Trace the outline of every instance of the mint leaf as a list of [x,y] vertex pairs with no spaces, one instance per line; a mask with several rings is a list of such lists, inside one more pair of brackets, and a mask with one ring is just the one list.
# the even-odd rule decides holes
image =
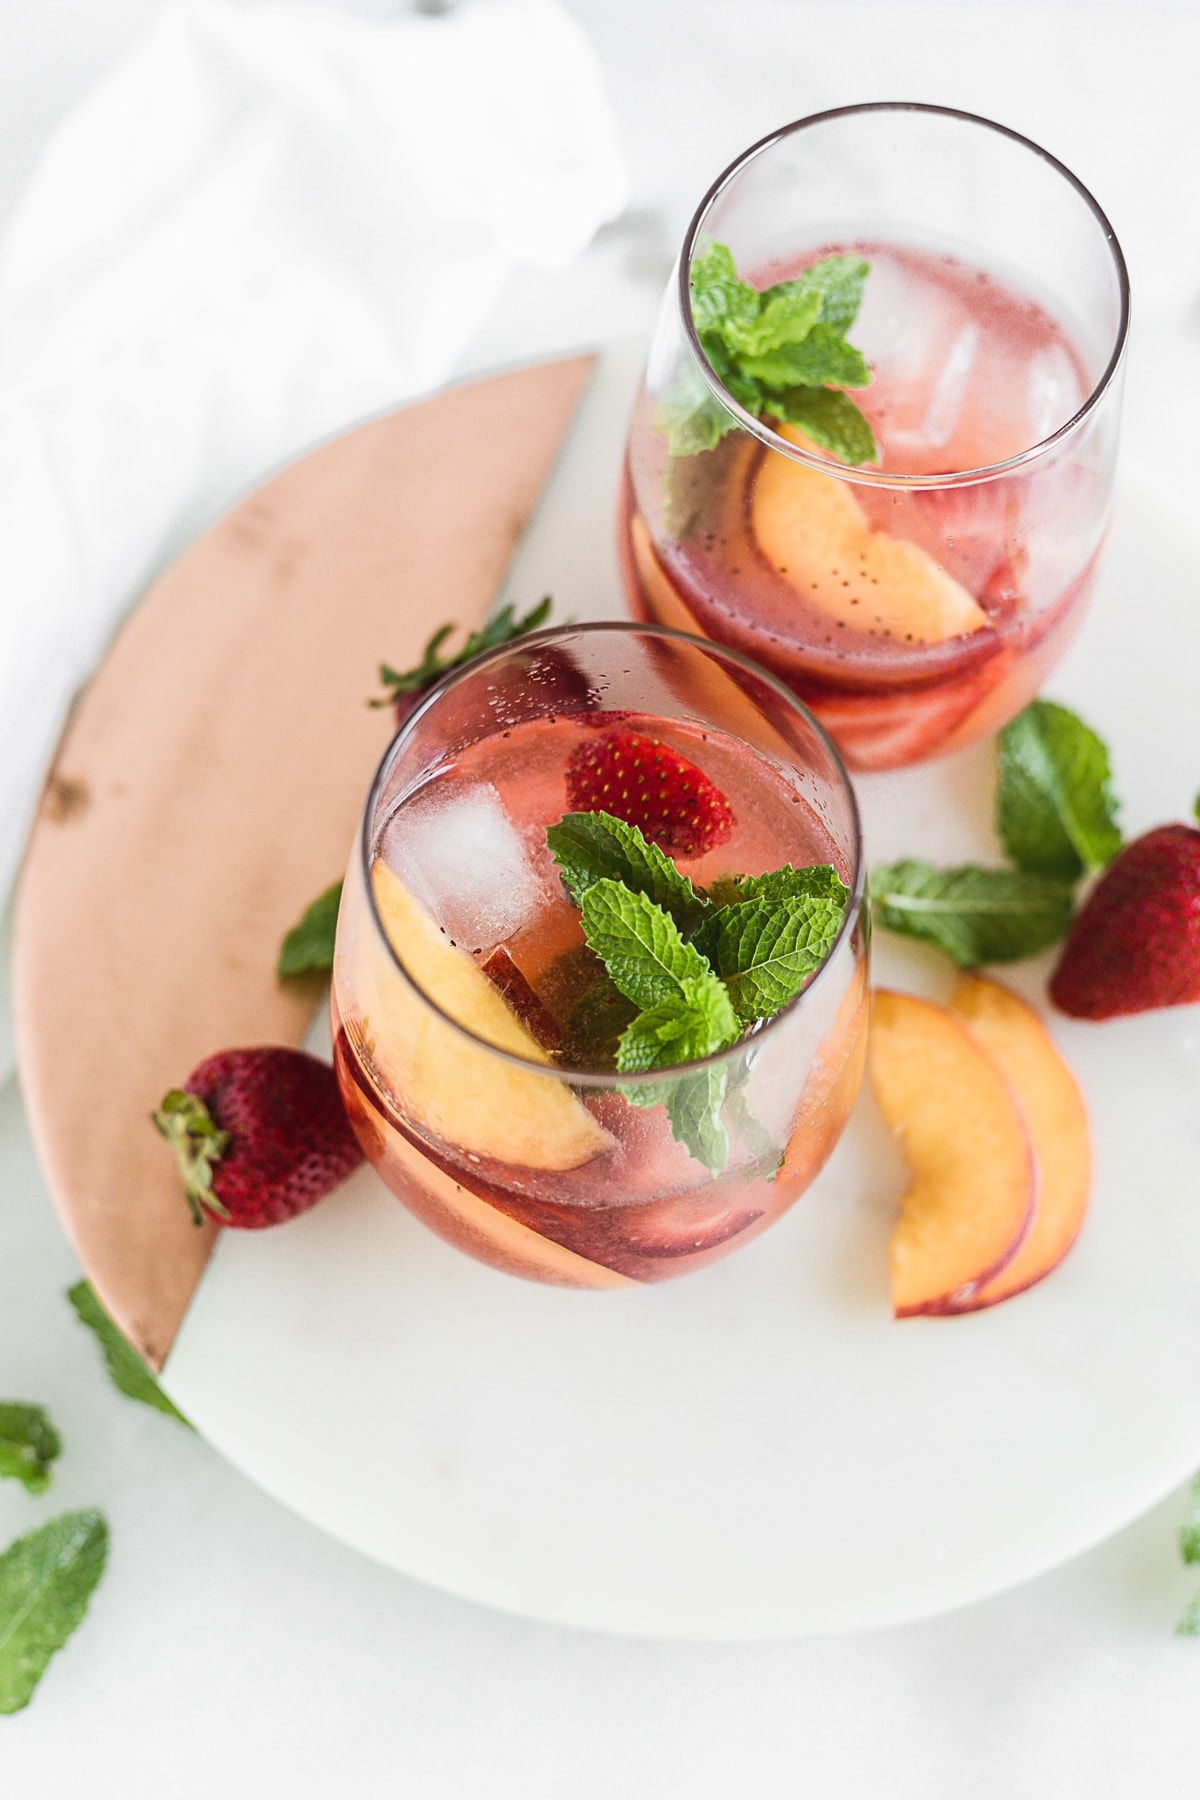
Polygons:
[[[730,883],[719,884],[723,904],[735,904],[741,901],[756,899],[778,902],[793,899],[827,899],[843,911],[850,895],[833,866],[828,864],[795,866],[787,864],[776,870],[752,877],[735,876]],[[713,884],[712,897],[717,899],[718,885]]]
[[428,640],[420,663],[405,672],[398,672],[385,663],[380,665],[379,678],[386,691],[383,695],[368,701],[370,707],[379,708],[395,704],[401,697],[419,695],[432,686],[449,670],[460,667],[484,652],[539,628],[548,618],[552,604],[551,596],[546,596],[522,618],[517,618],[512,604],[505,605],[479,630],[468,635],[461,649],[452,656],[442,657],[441,648],[457,627],[452,623],[443,624]]
[[18,1479],[30,1494],[42,1493],[49,1486],[51,1478],[50,1465],[61,1451],[61,1440],[44,1409],[36,1405],[18,1402],[0,1402],[0,1476]]
[[701,954],[683,939],[671,915],[644,894],[627,889],[619,882],[605,877],[585,890],[581,906],[583,930],[589,947],[600,957],[617,988],[643,1010],[680,997],[686,980],[701,981],[712,974]]
[[[800,424],[818,445],[851,463],[865,462],[878,454],[870,426],[843,389],[869,385],[870,373],[863,356],[844,338],[858,311],[869,264],[855,256],[826,257],[795,279],[759,291],[738,277],[729,247],[713,242],[695,257],[688,272],[691,315],[704,356],[726,392],[749,414]],[[666,434],[672,458],[713,449],[737,421],[715,398],[699,371],[685,359],[655,421]]]
[[707,969],[701,978],[684,977],[677,994],[640,1013],[623,1032],[617,1052],[617,1068],[620,1073],[638,1073],[650,1069],[698,1061],[736,1041],[741,1030],[725,985]]
[[626,1092],[626,1098],[633,1104],[646,1107],[661,1103],[665,1105],[673,1136],[686,1147],[691,1155],[715,1174],[723,1169],[728,1161],[728,1137],[721,1118],[729,1077],[727,1065],[722,1065],[686,1071],[670,1080]]
[[789,389],[797,386],[818,387],[828,383],[843,387],[865,388],[871,381],[870,371],[861,353],[828,327],[816,324],[802,343],[787,344],[761,355],[741,357],[741,369],[744,375],[774,389]]
[[1200,1594],[1197,1594],[1180,1617],[1175,1628],[1178,1635],[1200,1637]]
[[580,906],[587,889],[602,879],[612,879],[644,895],[668,912],[685,932],[691,929],[708,910],[708,901],[658,846],[650,843],[639,828],[604,812],[580,812],[566,814],[559,824],[547,828],[547,843],[573,901]]
[[65,1644],[84,1616],[90,1598],[104,1570],[108,1543],[107,1523],[97,1511],[67,1513],[12,1543],[0,1558],[0,1714],[13,1714],[28,1704],[52,1656]]
[[1188,1564],[1200,1563],[1200,1474],[1192,1482],[1187,1513],[1179,1532],[1179,1549],[1182,1560]]
[[277,975],[284,978],[311,971],[327,972],[333,967],[335,932],[343,884],[340,880],[327,889],[309,905],[295,926],[289,930],[282,941],[276,967]]
[[767,1020],[798,995],[832,948],[845,917],[843,904],[826,898],[799,896],[788,899],[761,897],[721,910],[703,925],[694,942],[726,985],[733,1007],[741,1021]]
[[996,798],[996,830],[1011,860],[1024,870],[1075,880],[1085,871],[1104,868],[1121,846],[1107,750],[1100,737],[1067,707],[1039,699],[1024,709],[999,735],[997,746],[999,779]]
[[158,1385],[148,1367],[110,1318],[87,1281],[83,1279],[67,1290],[67,1297],[79,1318],[96,1336],[103,1350],[109,1373],[114,1385],[124,1394],[175,1418],[191,1429],[190,1423],[177,1409]]
[[994,870],[971,865],[941,869],[920,861],[906,860],[875,870],[870,889],[874,921],[890,931],[933,943],[962,967],[1023,959],[1057,942],[1066,932],[1073,913],[1072,884],[1056,878],[1027,871]]
[[770,415],[784,422],[799,426],[812,441],[849,464],[856,466],[875,458],[877,450],[869,424],[851,400],[837,389],[797,387],[767,398],[763,409]]

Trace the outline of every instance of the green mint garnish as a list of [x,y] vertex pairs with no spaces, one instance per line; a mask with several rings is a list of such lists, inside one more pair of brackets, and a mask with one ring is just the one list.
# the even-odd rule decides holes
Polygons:
[[691,930],[708,909],[708,901],[658,846],[649,842],[639,828],[604,812],[578,812],[565,815],[559,824],[547,829],[547,842],[566,887],[576,905],[581,905],[586,891],[601,879],[613,879],[644,895],[669,913],[684,932]]
[[683,1071],[670,1079],[627,1092],[626,1098],[633,1104],[644,1107],[664,1103],[674,1138],[697,1160],[714,1173],[721,1171],[728,1161],[728,1136],[721,1118],[729,1085],[729,1069],[723,1065]]
[[798,994],[832,947],[844,918],[848,893],[832,866],[785,867],[756,877],[730,875],[704,894],[636,827],[601,812],[568,814],[546,837],[569,893],[580,907],[586,944],[603,968],[572,1009],[563,1047],[566,1060],[576,1066],[614,1068],[619,1075],[672,1070],[664,1079],[625,1092],[631,1105],[665,1105],[675,1138],[713,1171],[725,1167],[729,1141],[720,1115],[727,1100],[735,1107],[743,1139],[758,1133],[759,1160],[777,1167],[780,1153],[750,1116],[727,1068],[688,1068],[737,1042],[746,1026],[771,1017]]
[[[817,445],[854,466],[874,458],[878,453],[868,422],[843,390],[868,386],[871,374],[861,354],[844,337],[857,315],[869,264],[854,255],[826,257],[794,279],[760,291],[739,278],[728,246],[712,243],[692,261],[689,275],[692,315],[705,357],[725,389],[748,413],[800,426]],[[696,369],[686,363],[662,406],[660,418],[672,457],[688,456],[713,448],[737,422],[717,401]]]
[[108,1540],[107,1523],[97,1511],[70,1512],[17,1540],[0,1557],[0,1714],[16,1713],[28,1704],[53,1655],[66,1643],[84,1616],[90,1598],[104,1571]]
[[1029,872],[986,868],[970,865],[940,869],[922,861],[906,860],[873,871],[870,888],[874,921],[892,932],[933,943],[962,967],[1019,960],[1059,942],[1070,924],[1074,909],[1072,884],[1056,877]]
[[158,1385],[146,1364],[110,1318],[88,1282],[82,1279],[67,1291],[67,1297],[81,1322],[94,1333],[103,1350],[109,1374],[115,1386],[128,1397],[148,1405],[180,1421],[191,1429],[190,1423],[177,1409]]
[[996,796],[997,832],[1011,861],[1020,869],[1074,880],[1085,872],[1104,868],[1121,846],[1108,754],[1103,741],[1075,713],[1051,701],[1037,700],[1023,710],[999,735],[997,749],[999,779]]
[[684,991],[683,982],[701,983],[713,975],[701,954],[684,940],[671,915],[642,893],[628,888],[618,880],[604,878],[585,890],[581,905],[583,929],[587,943],[604,964],[615,985],[642,1010],[678,1000]]
[[343,884],[338,880],[309,905],[297,923],[287,933],[282,941],[276,967],[277,975],[284,978],[308,972],[327,972],[332,969],[336,926]]
[[52,1463],[61,1451],[61,1441],[45,1410],[40,1406],[18,1402],[0,1402],[0,1478],[9,1477],[19,1480],[30,1494],[42,1493],[50,1484]]
[[737,1040],[741,1029],[725,984],[706,969],[702,977],[682,979],[677,995],[639,1013],[622,1034],[617,1053],[617,1072],[628,1074],[699,1061]]
[[797,996],[833,947],[844,918],[844,902],[822,897],[798,896],[788,899],[761,897],[722,909],[704,924],[695,942],[725,984],[737,1017],[745,1022],[768,1019]]
[[370,706],[378,708],[395,704],[402,697],[419,695],[432,686],[449,670],[460,667],[484,652],[538,629],[548,618],[552,604],[551,596],[546,596],[522,618],[517,618],[512,604],[505,606],[479,630],[470,634],[459,651],[451,656],[441,656],[442,647],[457,627],[452,623],[443,624],[428,640],[420,663],[406,672],[398,672],[385,663],[380,665],[379,678],[386,691],[383,695],[367,702]]

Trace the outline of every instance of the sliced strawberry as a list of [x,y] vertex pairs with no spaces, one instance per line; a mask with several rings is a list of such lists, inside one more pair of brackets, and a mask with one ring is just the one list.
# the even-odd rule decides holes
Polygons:
[[617,728],[594,740],[580,742],[567,761],[567,784],[570,803],[576,811],[602,811],[640,828],[646,837],[662,849],[685,856],[700,856],[728,840],[736,820],[727,799],[699,768],[668,746],[627,728]]
[[502,946],[496,948],[482,965],[482,971],[502,995],[517,1017],[543,1049],[555,1051],[563,1041],[561,1029],[508,951]]
[[270,1046],[225,1050],[199,1064],[182,1088],[169,1091],[152,1120],[176,1152],[194,1219],[199,1224],[205,1210],[227,1226],[255,1229],[283,1222],[310,1208],[340,1183],[362,1162],[362,1152],[350,1128],[334,1073],[329,1065],[292,1048]]
[[1050,983],[1051,998],[1063,1013],[1095,1021],[1163,1007],[1200,1002],[1200,831],[1181,824],[1158,827],[1127,845],[1109,866],[1075,919]]

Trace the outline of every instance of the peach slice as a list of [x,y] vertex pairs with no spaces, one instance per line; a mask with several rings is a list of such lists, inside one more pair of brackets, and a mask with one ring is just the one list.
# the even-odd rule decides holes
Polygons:
[[[842,627],[903,642],[934,643],[987,627],[989,618],[971,595],[916,544],[872,528],[848,482],[793,461],[781,452],[766,451],[755,478],[751,503],[754,534],[764,558],[804,597]],[[810,448],[800,432],[782,425],[779,434]]]
[[1036,1197],[1037,1173],[1029,1133],[1009,1087],[989,1055],[947,1008],[904,994],[879,989],[873,999],[868,1056],[869,1076],[884,1117],[905,1151],[913,1178],[891,1239],[890,1260],[893,1303],[896,1317],[947,1311],[961,1307],[1012,1260],[1032,1222]]
[[[371,985],[386,1016],[366,1022],[375,1061],[399,1105],[450,1147],[505,1164],[543,1170],[567,1170],[578,1166],[610,1148],[613,1141],[564,1081],[494,1056],[456,1030],[421,1000],[374,946],[376,965]],[[386,933],[415,982],[446,1013],[470,1033],[533,1064],[549,1065],[552,1060],[470,956],[451,942],[386,863],[376,859],[371,874],[373,895]]]
[[972,1310],[988,1306],[1027,1289],[1055,1268],[1077,1237],[1088,1207],[1091,1178],[1091,1150],[1088,1118],[1079,1087],[1034,1009],[1004,985],[972,974],[961,979],[950,999],[951,1008],[998,1067],[1012,1090],[1028,1127],[1039,1172],[1038,1199],[1032,1226],[1011,1262],[954,1310]]

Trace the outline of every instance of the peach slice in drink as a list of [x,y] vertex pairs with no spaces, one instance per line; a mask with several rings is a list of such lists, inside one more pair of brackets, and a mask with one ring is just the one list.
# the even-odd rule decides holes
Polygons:
[[[766,561],[809,602],[845,629],[914,644],[932,644],[988,627],[988,617],[972,596],[918,545],[874,528],[847,483],[773,451],[762,458],[754,483],[751,504],[754,536]],[[806,448],[813,448],[794,428],[783,425],[779,434]]]

